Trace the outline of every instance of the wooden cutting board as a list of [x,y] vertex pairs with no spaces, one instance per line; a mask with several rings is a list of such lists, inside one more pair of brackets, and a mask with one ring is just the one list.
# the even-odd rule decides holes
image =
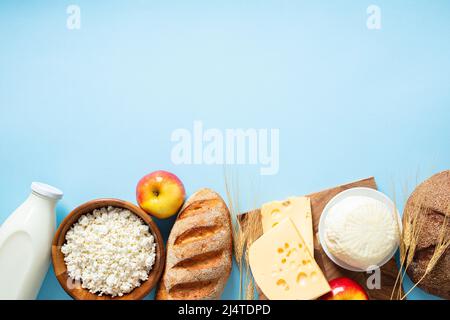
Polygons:
[[[389,300],[391,295],[398,272],[398,268],[394,257],[381,268],[380,273],[381,285],[379,289],[376,288],[370,289],[366,286],[367,278],[372,275],[364,272],[354,272],[343,269],[332,262],[327,256],[319,243],[317,234],[320,217],[325,206],[335,195],[345,190],[356,187],[365,187],[377,189],[375,178],[371,177],[366,179],[361,180],[322,191],[308,195],[311,201],[312,214],[313,218],[313,227],[315,236],[314,241],[314,257],[327,279],[331,280],[338,277],[347,277],[352,279],[359,283],[366,290],[371,300]],[[260,209],[241,214],[241,219],[245,219],[245,215],[254,214],[260,215]],[[267,299],[258,288],[261,300]]]

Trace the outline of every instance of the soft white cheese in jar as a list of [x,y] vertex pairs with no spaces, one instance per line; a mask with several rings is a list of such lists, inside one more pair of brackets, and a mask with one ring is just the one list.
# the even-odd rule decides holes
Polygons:
[[391,210],[381,201],[365,196],[350,196],[333,205],[330,210],[325,221],[325,239],[327,247],[331,254],[340,260],[353,267],[358,269],[365,270],[371,269],[383,263],[389,255],[391,255],[398,245],[399,238],[396,213]]

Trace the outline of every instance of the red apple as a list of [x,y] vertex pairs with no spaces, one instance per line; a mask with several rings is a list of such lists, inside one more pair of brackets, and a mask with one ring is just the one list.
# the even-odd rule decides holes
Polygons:
[[179,178],[173,174],[166,171],[156,171],[145,176],[137,183],[136,192],[137,201],[140,207],[149,214],[160,219],[165,219],[177,213],[184,202],[185,196],[185,190],[183,184]]
[[322,297],[321,300],[369,300],[368,296],[362,287],[356,282],[351,279],[342,277],[341,278],[337,278],[330,281],[329,284],[331,288],[330,292]]

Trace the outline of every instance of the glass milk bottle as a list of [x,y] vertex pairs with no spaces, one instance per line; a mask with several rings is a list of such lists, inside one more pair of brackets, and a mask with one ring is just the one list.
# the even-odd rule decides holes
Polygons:
[[0,299],[35,299],[38,293],[49,267],[51,252],[51,245],[56,225],[56,218],[55,209],[57,201],[62,198],[63,193],[56,188],[42,183],[33,182],[31,186],[32,192],[24,203],[14,211],[0,227]]

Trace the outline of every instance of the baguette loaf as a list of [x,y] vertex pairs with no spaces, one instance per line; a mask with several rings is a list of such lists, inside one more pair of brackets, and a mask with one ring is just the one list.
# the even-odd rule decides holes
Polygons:
[[214,191],[207,189],[201,189],[189,198],[183,206],[171,231],[167,245],[167,256],[165,269],[156,295],[156,300],[206,300],[219,299],[222,293],[231,271],[232,263],[232,227],[230,213],[223,199]]

